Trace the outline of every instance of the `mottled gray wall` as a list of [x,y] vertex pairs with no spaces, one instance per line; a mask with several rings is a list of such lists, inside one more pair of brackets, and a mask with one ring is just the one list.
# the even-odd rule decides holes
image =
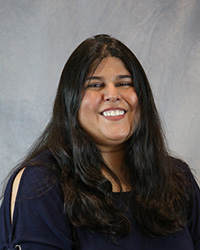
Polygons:
[[89,36],[99,33],[108,33],[120,39],[134,51],[143,65],[151,83],[157,105],[161,115],[171,151],[185,159],[197,172],[198,179],[200,175],[200,134],[199,130],[200,120],[200,64],[200,0],[194,0],[0,0],[0,133],[0,181],[4,178],[8,172],[24,154],[43,129],[48,121],[59,78],[63,65],[74,48],[83,40]]

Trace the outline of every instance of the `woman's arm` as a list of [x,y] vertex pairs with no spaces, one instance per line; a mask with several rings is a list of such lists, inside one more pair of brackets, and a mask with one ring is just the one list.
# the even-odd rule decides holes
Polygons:
[[23,249],[51,250],[60,249],[73,249],[74,245],[72,238],[72,233],[71,226],[64,212],[64,206],[61,188],[56,177],[51,171],[44,167],[31,166],[22,170],[9,182],[1,208],[0,215],[0,249],[16,249],[15,246],[18,245]]
[[193,201],[191,210],[188,225],[188,227],[193,241],[194,247],[195,250],[200,250],[200,190],[198,185],[191,173],[191,180],[193,188]]

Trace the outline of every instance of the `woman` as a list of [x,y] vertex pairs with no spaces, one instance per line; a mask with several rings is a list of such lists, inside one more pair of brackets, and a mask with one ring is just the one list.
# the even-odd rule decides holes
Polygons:
[[148,81],[142,67],[132,52],[121,42],[107,35],[98,35],[82,42],[72,54],[68,60],[62,73],[55,101],[52,118],[44,132],[32,149],[24,162],[17,169],[10,179],[6,189],[0,215],[0,249],[81,249],[86,250],[111,249],[135,249],[139,250],[152,249],[174,250],[181,249],[187,250],[200,249],[200,194],[199,189],[187,165],[181,161],[169,156],[165,146],[159,118]]

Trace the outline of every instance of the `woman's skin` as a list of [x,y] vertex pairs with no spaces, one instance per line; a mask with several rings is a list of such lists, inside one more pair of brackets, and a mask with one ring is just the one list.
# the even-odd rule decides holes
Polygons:
[[[97,145],[101,151],[104,161],[117,176],[121,182],[123,191],[128,191],[129,188],[127,174],[123,163],[125,142],[128,140],[133,133],[138,119],[138,99],[134,88],[134,84],[131,75],[124,65],[124,64],[119,58],[113,57],[106,57],[101,62],[94,72],[93,72],[86,77],[85,86],[85,90],[82,102],[79,111],[78,117],[81,127],[95,140]],[[114,192],[119,192],[119,187],[103,168],[103,173],[112,183]]]
[[10,221],[12,225],[13,219],[15,204],[16,199],[19,186],[20,181],[23,173],[25,169],[24,167],[23,170],[22,168],[16,176],[13,182],[12,189],[11,198],[10,213]]

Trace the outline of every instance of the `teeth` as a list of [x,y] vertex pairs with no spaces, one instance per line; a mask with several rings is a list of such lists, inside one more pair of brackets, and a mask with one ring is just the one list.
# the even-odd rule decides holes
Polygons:
[[124,114],[126,112],[122,110],[113,110],[111,111],[105,111],[102,113],[104,117],[105,116],[119,116]]

